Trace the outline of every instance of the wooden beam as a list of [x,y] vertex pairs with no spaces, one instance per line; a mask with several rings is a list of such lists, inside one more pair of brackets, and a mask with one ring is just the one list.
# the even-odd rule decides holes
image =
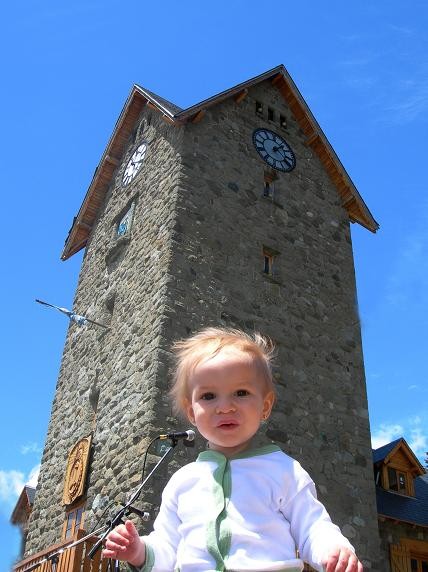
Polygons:
[[78,226],[86,230],[91,230],[92,228],[92,226],[82,221],[77,220],[75,223],[77,227]]
[[308,146],[312,146],[314,143],[319,141],[320,140],[320,136],[318,132],[313,132],[308,138],[305,142],[305,145]]
[[342,205],[345,209],[346,208],[353,202],[355,202],[355,198],[352,194],[351,196],[349,196],[344,200],[342,201]]
[[239,104],[240,103],[244,100],[248,93],[248,89],[245,89],[241,91],[235,96],[235,102]]
[[116,167],[120,164],[120,160],[118,158],[111,155],[107,155],[106,154],[105,159],[106,162],[111,164]]
[[203,109],[202,109],[191,119],[191,123],[195,123],[193,124],[200,122],[205,115],[206,111]]
[[279,74],[275,75],[271,82],[273,84],[271,85],[276,85],[282,78],[283,80],[283,78],[282,74]]

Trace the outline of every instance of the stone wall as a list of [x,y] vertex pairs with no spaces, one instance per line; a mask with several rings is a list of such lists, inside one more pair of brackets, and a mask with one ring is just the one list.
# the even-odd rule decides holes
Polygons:
[[393,521],[383,518],[379,523],[379,527],[382,567],[380,569],[384,572],[391,572],[390,561],[390,545],[400,545],[403,539],[428,542],[428,530],[424,527]]

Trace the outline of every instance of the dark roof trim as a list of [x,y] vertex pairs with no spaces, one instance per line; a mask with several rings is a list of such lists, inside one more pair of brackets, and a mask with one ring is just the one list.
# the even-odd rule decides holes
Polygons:
[[409,520],[406,520],[399,517],[391,516],[380,513],[378,513],[378,519],[382,518],[411,525],[424,528],[428,528],[428,524],[424,524],[422,523]]

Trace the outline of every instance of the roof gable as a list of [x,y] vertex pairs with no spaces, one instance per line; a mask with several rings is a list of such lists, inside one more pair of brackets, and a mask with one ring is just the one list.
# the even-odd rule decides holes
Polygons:
[[119,164],[130,134],[144,106],[147,105],[161,113],[165,120],[178,126],[191,122],[200,121],[208,108],[232,97],[238,104],[247,94],[249,88],[263,81],[270,80],[280,91],[294,115],[306,137],[306,145],[315,151],[335,185],[342,202],[342,206],[346,209],[351,222],[357,222],[374,233],[379,227],[336,154],[284,66],[280,65],[257,76],[209,98],[184,110],[141,86],[134,85],[116,124],[115,128],[96,170],[79,212],[74,219],[66,241],[61,258],[66,259],[85,247],[99,210],[103,202],[115,171]]
[[35,492],[35,488],[29,485],[25,485],[21,492],[10,519],[12,524],[20,524],[24,523],[28,519],[34,500]]
[[408,470],[415,475],[421,475],[425,474],[425,470],[403,437],[396,440],[373,451],[373,462],[376,464],[380,463],[384,465],[394,463],[394,461],[401,465],[407,464],[409,468]]

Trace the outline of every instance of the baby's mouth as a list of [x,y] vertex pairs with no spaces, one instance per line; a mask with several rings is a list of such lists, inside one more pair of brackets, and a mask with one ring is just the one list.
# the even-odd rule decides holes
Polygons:
[[234,421],[226,421],[219,423],[217,427],[219,428],[226,429],[230,429],[234,428],[238,426],[238,423]]

